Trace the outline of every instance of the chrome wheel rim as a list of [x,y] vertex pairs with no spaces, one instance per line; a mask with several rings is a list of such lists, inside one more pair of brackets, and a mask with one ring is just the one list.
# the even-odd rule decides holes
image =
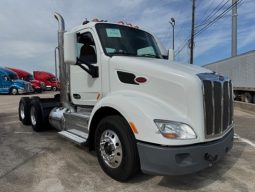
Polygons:
[[35,108],[33,107],[31,107],[31,114],[30,112],[31,116],[31,121],[32,125],[36,125],[36,121],[35,112]]
[[17,89],[13,88],[15,89],[12,89],[12,94],[15,95],[18,93]]
[[123,155],[122,150],[122,146],[118,136],[117,135],[114,131],[110,130],[105,130],[102,134],[100,140],[100,153],[102,157],[104,162],[110,167],[112,168],[116,168],[119,167],[122,161]]
[[25,119],[24,104],[21,103],[20,108],[20,115],[22,119]]

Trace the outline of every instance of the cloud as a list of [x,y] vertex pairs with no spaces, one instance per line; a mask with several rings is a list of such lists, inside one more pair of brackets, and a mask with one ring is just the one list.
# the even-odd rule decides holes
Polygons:
[[[7,65],[19,67],[29,71],[40,69],[54,71],[54,49],[57,44],[57,23],[53,16],[54,11],[60,12],[65,19],[67,31],[83,22],[86,18],[91,19],[95,17],[106,19],[113,22],[124,20],[133,23],[150,32],[158,36],[165,46],[169,48],[172,40],[172,29],[169,23],[170,18],[174,17],[176,21],[175,31],[176,49],[182,46],[185,40],[189,38],[191,25],[191,1],[183,0],[163,0],[159,1],[139,0],[110,0],[106,1],[98,0],[91,1],[87,0],[75,0],[71,1],[67,0],[46,0],[42,1],[28,0],[23,0],[22,3],[18,0],[0,0],[0,23],[1,27],[0,40],[0,65]],[[195,57],[195,61],[199,64],[209,62],[213,60],[215,54],[217,59],[228,55],[230,47],[231,29],[231,15],[229,14],[196,38]],[[254,9],[254,1],[250,0],[246,0],[238,10],[239,35],[239,52],[254,48],[254,28],[253,21],[255,20]],[[209,1],[197,1],[196,20],[197,24],[201,23],[201,18],[205,18],[215,6],[216,6],[223,0],[213,0]],[[177,58],[180,61],[187,62],[189,57],[187,45]],[[220,49],[222,53],[218,53]]]

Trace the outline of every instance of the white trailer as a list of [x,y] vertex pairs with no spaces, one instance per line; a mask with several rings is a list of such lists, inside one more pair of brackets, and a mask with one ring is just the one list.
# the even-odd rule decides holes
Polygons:
[[244,53],[234,57],[229,58],[219,61],[205,65],[204,67],[211,70],[216,72],[227,76],[230,77],[233,83],[233,87],[234,91],[235,99],[238,100],[245,102],[251,103],[255,103],[255,51],[249,51],[251,52]]
[[59,130],[59,134],[81,145],[87,145],[91,149],[95,149],[100,166],[111,177],[120,181],[128,180],[140,170],[146,173],[156,175],[179,175],[193,173],[212,165],[220,160],[231,149],[233,141],[233,112],[232,89],[231,83],[228,78],[213,73],[209,70],[195,66],[179,64],[173,62],[170,55],[164,55],[154,36],[143,30],[121,23],[117,24],[101,21],[86,22],[65,33],[63,18],[56,12],[55,16],[59,23],[58,40],[61,91],[60,95],[56,95],[54,99],[28,98],[21,98],[19,106],[19,116],[23,124],[32,124],[34,131],[42,131],[50,125]]

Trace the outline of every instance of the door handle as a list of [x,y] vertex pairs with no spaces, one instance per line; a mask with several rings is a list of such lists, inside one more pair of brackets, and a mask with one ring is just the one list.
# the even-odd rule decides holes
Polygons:
[[73,97],[76,99],[81,99],[81,98],[80,94],[73,94]]

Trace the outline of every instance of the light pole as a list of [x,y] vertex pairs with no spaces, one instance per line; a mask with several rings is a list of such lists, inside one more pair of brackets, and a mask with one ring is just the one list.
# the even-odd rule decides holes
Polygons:
[[174,18],[170,18],[172,19],[168,22],[171,24],[172,28],[172,37],[173,35],[172,39],[173,37],[172,42],[172,48],[174,51],[174,37],[175,33],[174,35],[175,23],[175,19]]

